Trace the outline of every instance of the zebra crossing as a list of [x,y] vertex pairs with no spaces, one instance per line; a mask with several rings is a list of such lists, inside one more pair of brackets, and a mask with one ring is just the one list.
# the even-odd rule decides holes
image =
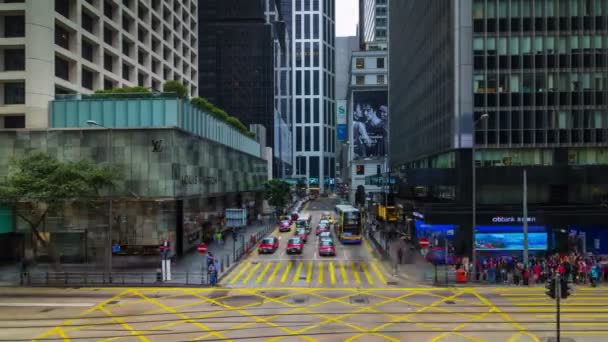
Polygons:
[[327,286],[341,286],[372,287],[383,286],[387,284],[386,278],[377,262],[335,260],[329,261],[310,260],[306,261],[284,260],[282,261],[247,261],[239,265],[226,277],[221,281],[221,285],[236,286],[312,286],[320,287]]

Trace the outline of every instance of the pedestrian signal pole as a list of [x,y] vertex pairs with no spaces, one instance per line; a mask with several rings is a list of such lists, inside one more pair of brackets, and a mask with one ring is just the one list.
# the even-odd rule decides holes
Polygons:
[[561,293],[562,288],[561,283],[566,280],[565,279],[561,279],[559,272],[557,272],[557,274],[555,278],[555,282],[556,312],[556,342],[560,342],[560,304],[562,294]]

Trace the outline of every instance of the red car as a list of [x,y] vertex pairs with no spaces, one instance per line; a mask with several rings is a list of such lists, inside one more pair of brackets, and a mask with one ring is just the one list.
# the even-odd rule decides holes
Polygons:
[[319,244],[319,255],[322,256],[335,256],[336,254],[335,246],[332,240],[321,240]]
[[328,226],[324,225],[318,225],[316,228],[316,235],[318,235],[323,232],[329,232],[330,230]]
[[305,229],[303,228],[297,228],[294,235],[295,237],[299,237],[305,244],[307,241],[308,234],[307,234]]
[[261,254],[268,253],[272,254],[273,253],[278,249],[279,245],[279,239],[276,237],[267,237],[262,240],[261,243],[258,248],[258,253]]
[[291,229],[291,225],[292,225],[291,221],[287,220],[283,220],[279,222],[279,231],[282,232],[289,232]]
[[286,249],[287,254],[302,254],[303,248],[303,240],[298,237],[293,237],[288,240],[288,241]]

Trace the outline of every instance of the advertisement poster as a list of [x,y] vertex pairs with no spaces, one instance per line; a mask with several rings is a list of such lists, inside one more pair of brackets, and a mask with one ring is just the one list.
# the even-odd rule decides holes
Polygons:
[[[495,250],[523,250],[523,233],[475,233],[475,239],[476,249],[481,251],[482,250],[486,251]],[[528,250],[547,250],[547,233],[528,233]]]
[[348,133],[346,115],[347,100],[337,100],[337,114],[336,112],[337,123],[336,127],[337,133],[337,141],[348,141]]
[[387,104],[388,98],[388,91],[363,91],[353,93],[353,116],[352,120],[353,138],[353,154],[355,159],[371,159],[386,156],[388,149],[388,108]]

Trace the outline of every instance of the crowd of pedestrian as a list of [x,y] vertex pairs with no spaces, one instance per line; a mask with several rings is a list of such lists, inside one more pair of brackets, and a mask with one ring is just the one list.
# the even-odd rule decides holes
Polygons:
[[601,282],[608,282],[608,259],[604,257],[590,256],[583,256],[576,253],[565,255],[555,254],[547,257],[530,256],[528,264],[524,264],[520,258],[514,257],[499,257],[479,258],[476,267],[466,260],[459,260],[456,265],[456,270],[463,267],[470,280],[478,282],[510,284],[528,286],[532,284],[542,284],[558,272],[560,276],[575,284],[588,284],[595,286]]

